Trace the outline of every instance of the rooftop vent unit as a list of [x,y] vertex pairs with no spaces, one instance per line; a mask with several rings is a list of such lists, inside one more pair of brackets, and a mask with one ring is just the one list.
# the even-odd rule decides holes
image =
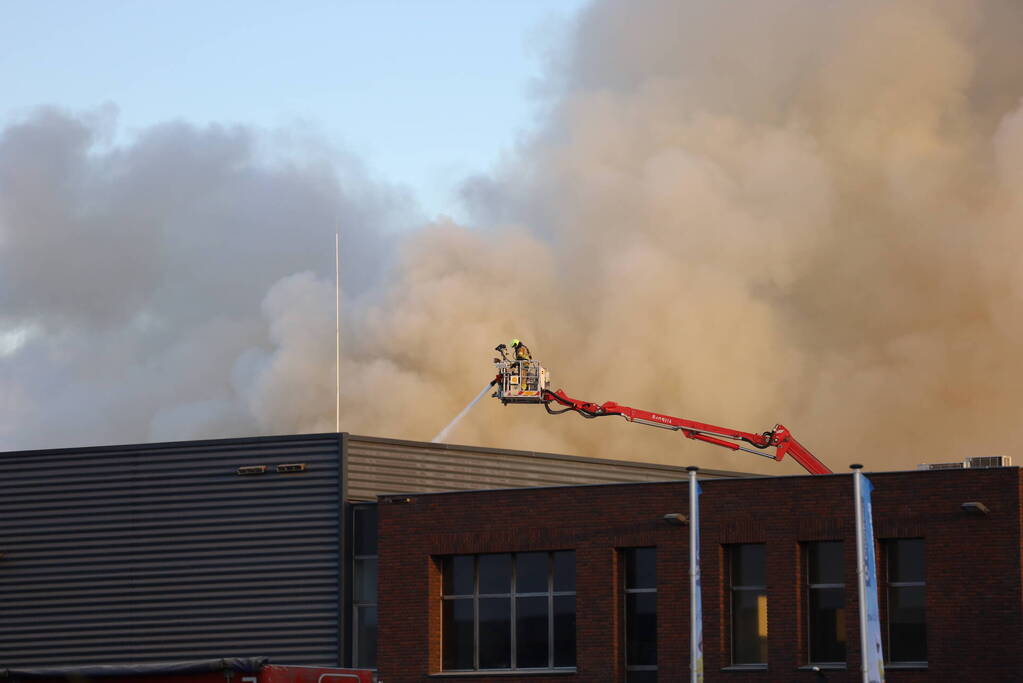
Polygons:
[[917,470],[938,470],[953,469],[976,468],[988,468],[1007,467],[1011,466],[1011,457],[1000,455],[998,456],[980,456],[970,457],[960,462],[919,464]]
[[986,468],[1007,467],[1011,466],[1011,457],[1007,456],[999,455],[997,456],[979,456],[967,458],[965,462],[966,466],[973,468]]
[[918,470],[934,470],[957,469],[961,469],[971,467],[967,461],[962,462],[939,463],[919,464],[917,467]]

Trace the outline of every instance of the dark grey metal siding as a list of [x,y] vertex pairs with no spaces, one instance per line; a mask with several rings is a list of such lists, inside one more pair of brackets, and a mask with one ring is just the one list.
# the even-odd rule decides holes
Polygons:
[[[279,663],[335,665],[339,658],[341,552],[339,438],[331,434],[0,454],[0,588],[0,667],[170,660],[212,657],[266,656]],[[276,474],[276,464],[306,462],[308,471],[298,474]],[[237,476],[238,466],[268,464],[267,475]]]
[[[593,484],[684,480],[688,476],[685,468],[646,463],[487,448],[406,441],[373,437],[349,435],[346,441],[345,456],[347,471],[347,500],[372,502],[379,495],[391,493],[408,493]],[[700,478],[746,477],[755,475],[700,469]]]

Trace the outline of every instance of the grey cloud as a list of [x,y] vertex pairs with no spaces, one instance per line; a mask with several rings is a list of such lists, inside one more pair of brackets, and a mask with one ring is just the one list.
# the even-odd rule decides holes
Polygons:
[[0,357],[3,394],[17,420],[0,426],[0,439],[9,447],[128,441],[170,437],[175,428],[183,434],[224,435],[266,428],[248,412],[249,400],[235,393],[230,372],[241,354],[274,346],[260,303],[278,281],[313,268],[322,281],[333,281],[334,230],[340,228],[348,262],[342,283],[352,302],[385,277],[394,225],[414,226],[418,212],[407,191],[370,180],[358,162],[326,145],[288,144],[289,137],[237,126],[196,127],[179,121],[144,129],[128,141],[114,143],[115,111],[76,113],[44,108],[0,128],[0,334],[25,333],[23,346]]

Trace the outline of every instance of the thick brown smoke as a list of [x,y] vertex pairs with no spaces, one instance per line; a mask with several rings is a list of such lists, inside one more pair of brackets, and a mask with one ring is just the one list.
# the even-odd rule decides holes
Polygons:
[[[782,422],[836,470],[858,460],[884,469],[1016,451],[1023,380],[1020,364],[1023,225],[1023,11],[1016,2],[787,2],[764,3],[601,2],[581,16],[575,42],[562,58],[550,122],[508,167],[466,185],[481,220],[501,225],[485,234],[442,225],[424,233],[409,247],[388,301],[369,311],[345,368],[346,415],[364,431],[427,437],[474,394],[487,372],[479,365],[488,346],[511,335],[526,338],[569,393],[593,400],[610,400],[754,431]],[[484,404],[453,436],[454,440],[780,473],[800,470],[681,441],[669,434],[622,423],[546,417],[541,410]]]
[[[554,372],[554,384],[581,398],[622,403],[756,432],[781,422],[836,471],[858,461],[881,470],[979,455],[1016,454],[1023,375],[1020,362],[1023,230],[1023,9],[1015,1],[827,2],[808,0],[744,3],[609,0],[593,4],[578,19],[573,41],[551,59],[546,120],[501,168],[465,182],[471,226],[440,221],[402,237],[396,265],[344,281],[342,430],[429,440],[492,376],[488,361],[495,343],[520,336]],[[189,333],[159,357],[178,373],[191,349],[207,348],[205,367],[220,389],[178,387],[141,408],[148,439],[333,429],[333,292],[329,273],[275,264],[261,311],[245,310],[228,322],[201,318],[210,340]],[[458,426],[451,441],[782,474],[801,472],[797,466],[737,455],[615,419],[589,421],[484,401]],[[363,182],[360,191],[377,200],[350,201],[342,222],[343,268],[375,266],[381,247],[361,247],[394,215],[392,196]],[[145,330],[138,297],[166,296],[170,273],[139,268],[144,289],[119,291],[88,320],[120,319]],[[201,163],[231,180],[225,199],[244,203],[251,154],[243,138],[219,135],[235,156]],[[293,175],[257,164],[260,196],[279,187],[329,187],[314,166]],[[4,393],[13,411],[31,403],[22,381]],[[155,236],[124,235],[142,254],[159,254],[147,240],[167,239],[165,231]],[[141,394],[152,369],[140,361],[126,380]],[[76,320],[83,312],[54,302],[52,319]],[[261,258],[264,265],[287,239],[273,238]],[[0,435],[24,433],[0,417]],[[19,330],[43,323],[19,317]],[[378,284],[354,289],[374,272]],[[103,418],[94,406],[81,421]],[[227,379],[211,368],[234,368]],[[16,353],[23,363],[31,344]]]

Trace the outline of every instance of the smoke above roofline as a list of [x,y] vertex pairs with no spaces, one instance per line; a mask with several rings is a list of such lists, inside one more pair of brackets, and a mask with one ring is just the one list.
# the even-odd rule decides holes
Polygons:
[[[824,3],[794,0],[737,8],[710,2],[605,1],[587,6],[547,78],[547,115],[500,167],[467,179],[462,188],[468,221],[422,221],[406,191],[370,181],[352,159],[295,157],[269,163],[254,151],[263,140],[251,129],[170,124],[144,132],[134,143],[103,151],[101,126],[66,112],[41,112],[5,128],[0,136],[0,291],[6,408],[0,438],[14,445],[42,445],[53,420],[90,442],[333,430],[332,227],[341,205],[343,267],[342,430],[427,440],[467,403],[488,377],[489,348],[513,336],[523,338],[569,392],[757,432],[780,421],[836,471],[852,460],[883,470],[1000,451],[1017,436],[1019,316],[1023,159],[1023,10],[1013,1]],[[475,444],[780,473],[799,468],[732,456],[615,421],[583,421],[482,401],[450,437]]]

